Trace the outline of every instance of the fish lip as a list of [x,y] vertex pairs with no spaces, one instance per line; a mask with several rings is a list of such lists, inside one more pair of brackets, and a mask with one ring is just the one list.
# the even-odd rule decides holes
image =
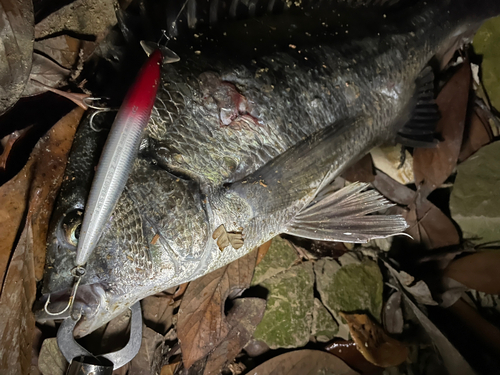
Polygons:
[[[88,284],[79,286],[72,306],[73,307],[61,314],[51,315],[64,309],[67,305],[71,294],[71,289],[67,289],[62,291],[50,294],[45,294],[34,304],[34,311],[36,322],[43,323],[49,321],[65,319],[71,316],[72,312],[80,312],[82,316],[74,331],[75,338],[82,337],[90,333],[99,327],[98,323],[99,321],[98,317],[107,311],[107,305],[108,305],[105,288],[102,284]],[[50,295],[50,304],[46,307],[45,305]],[[47,313],[46,309],[51,312]]]

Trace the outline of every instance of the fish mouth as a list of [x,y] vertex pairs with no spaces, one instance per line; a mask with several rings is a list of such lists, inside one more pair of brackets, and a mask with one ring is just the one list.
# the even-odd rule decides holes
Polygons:
[[59,320],[65,319],[75,314],[82,316],[75,329],[74,334],[77,338],[82,337],[90,333],[99,327],[100,316],[106,313],[108,305],[105,288],[100,284],[91,284],[89,285],[82,285],[78,287],[72,304],[69,306],[72,290],[70,289],[50,294],[45,294],[35,303],[34,312],[36,321],[43,324],[48,321]]

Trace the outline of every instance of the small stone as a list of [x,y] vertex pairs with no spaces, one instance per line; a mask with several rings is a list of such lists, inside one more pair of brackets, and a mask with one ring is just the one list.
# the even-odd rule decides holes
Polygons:
[[314,300],[313,319],[311,331],[311,335],[315,336],[318,342],[325,342],[329,341],[334,338],[336,333],[339,331],[339,327],[336,321],[321,302],[320,300],[315,298]]

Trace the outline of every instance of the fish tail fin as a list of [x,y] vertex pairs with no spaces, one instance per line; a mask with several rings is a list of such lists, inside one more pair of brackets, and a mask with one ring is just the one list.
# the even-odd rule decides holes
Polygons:
[[331,183],[347,167],[364,155],[377,141],[373,122],[370,118],[362,117],[342,120],[312,135],[267,164],[242,181],[233,184],[228,188],[250,205],[255,220],[263,220],[259,227],[273,227],[277,231],[286,232],[308,238],[334,241],[365,242],[371,239],[385,237],[401,233],[407,227],[404,219],[399,216],[365,216],[371,213],[388,207],[389,203],[379,194],[372,191],[362,192],[368,186],[361,184],[351,185],[335,193],[331,193]]

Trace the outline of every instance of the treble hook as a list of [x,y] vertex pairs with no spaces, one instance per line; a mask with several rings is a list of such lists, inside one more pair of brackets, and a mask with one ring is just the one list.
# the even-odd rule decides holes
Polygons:
[[106,112],[114,111],[118,110],[113,108],[95,105],[94,102],[97,102],[104,99],[108,99],[109,101],[109,98],[93,97],[89,97],[84,99],[83,100],[84,104],[88,106],[90,108],[95,110],[96,111],[91,114],[89,121],[90,126],[93,131],[98,132],[99,132],[105,129],[100,128],[96,128],[93,121],[95,116],[98,114]]
[[48,315],[53,316],[57,316],[61,315],[67,311],[72,308],[75,297],[80,283],[82,279],[86,272],[84,267],[79,266],[74,268],[71,272],[74,278],[74,282],[71,294],[68,303],[65,308],[61,311],[57,312],[51,312],[48,310],[48,306],[50,303],[50,298],[51,296],[50,293],[44,306],[44,310]]

